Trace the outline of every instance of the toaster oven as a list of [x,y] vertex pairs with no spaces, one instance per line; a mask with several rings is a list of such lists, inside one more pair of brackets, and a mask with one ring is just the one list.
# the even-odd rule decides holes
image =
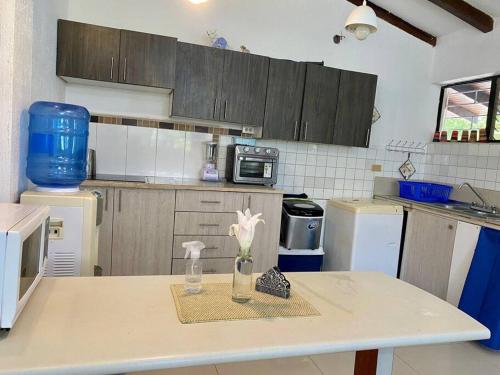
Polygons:
[[275,148],[258,147],[243,145],[229,145],[227,148],[226,171],[226,179],[231,182],[236,183],[250,184],[267,185],[272,186],[277,183],[278,166],[279,156],[279,150]]

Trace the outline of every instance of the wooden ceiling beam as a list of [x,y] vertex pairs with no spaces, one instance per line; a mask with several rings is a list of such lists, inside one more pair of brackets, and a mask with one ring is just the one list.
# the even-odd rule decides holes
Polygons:
[[[389,23],[398,28],[419,39],[433,46],[436,46],[436,37],[420,29],[406,21],[393,14],[389,11],[375,4],[370,1],[367,1],[367,5],[371,7],[376,13],[377,17]],[[347,0],[351,3],[358,6],[363,4],[363,0]]]
[[461,0],[427,0],[454,15],[456,17],[476,28],[485,33],[492,31],[494,27],[494,21],[492,17],[471,5],[465,1]]

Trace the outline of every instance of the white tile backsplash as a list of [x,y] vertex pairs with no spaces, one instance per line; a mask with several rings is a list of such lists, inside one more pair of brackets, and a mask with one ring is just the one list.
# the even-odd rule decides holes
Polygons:
[[168,177],[183,178],[186,137],[186,132],[173,130],[158,129],[157,145],[156,168],[155,176],[160,177]]
[[103,124],[96,124],[96,174],[111,174],[124,175],[126,171],[127,132],[128,127],[124,126],[120,126]]
[[155,176],[155,171],[157,148],[157,135],[158,129],[142,127],[128,127],[127,147],[126,170],[125,174],[131,176]]
[[500,144],[491,144],[472,143],[468,144],[452,143],[434,143],[428,145],[424,166],[425,171],[424,175],[425,179],[437,181],[444,183],[457,184],[468,182],[477,187],[496,190],[500,190],[496,183],[500,169]]
[[190,132],[186,132],[185,151],[184,159],[183,176],[185,178],[189,178],[196,179],[201,177],[201,170],[205,161],[205,157],[206,143],[212,140],[212,135],[210,134]]

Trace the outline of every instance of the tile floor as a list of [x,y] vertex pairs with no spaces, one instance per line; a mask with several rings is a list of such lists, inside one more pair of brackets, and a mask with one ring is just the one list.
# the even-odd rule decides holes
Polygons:
[[[458,343],[456,344],[401,348],[396,350],[394,361],[393,375],[500,375],[500,352],[489,351],[474,343]],[[354,353],[338,353],[323,355],[239,363],[221,365],[147,372],[141,375],[278,375],[352,375],[354,367]]]

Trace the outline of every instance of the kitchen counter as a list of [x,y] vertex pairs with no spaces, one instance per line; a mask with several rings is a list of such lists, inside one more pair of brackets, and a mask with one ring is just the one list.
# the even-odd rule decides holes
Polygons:
[[107,187],[126,188],[139,189],[188,190],[223,191],[230,192],[283,194],[283,191],[266,186],[243,184],[237,184],[226,182],[214,182],[202,181],[194,179],[182,179],[155,177],[138,177],[105,175],[103,176],[98,176],[98,179],[85,180],[81,185],[83,187]]
[[[321,315],[312,317],[230,321],[193,324],[180,324],[170,290],[170,284],[183,282],[184,276],[158,276],[75,278],[43,278],[12,330],[0,336],[0,374],[105,374],[179,367],[337,352],[379,349],[377,374],[389,374],[392,367],[392,348],[398,346],[419,345],[485,339],[489,337],[488,329],[446,302],[402,281],[377,273],[364,272],[287,273],[293,289],[297,291],[319,311]],[[231,282],[232,275],[203,275],[204,282]]]
[[411,209],[417,209],[428,212],[438,214],[445,217],[470,223],[477,225],[499,230],[500,230],[500,220],[488,218],[483,219],[467,214],[466,212],[452,211],[433,204],[415,201],[399,197],[400,196],[384,195],[375,195],[374,198],[394,202],[402,205],[403,207]]

